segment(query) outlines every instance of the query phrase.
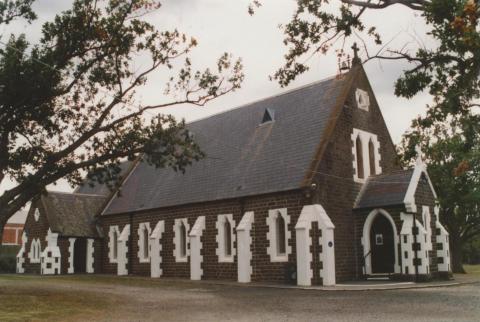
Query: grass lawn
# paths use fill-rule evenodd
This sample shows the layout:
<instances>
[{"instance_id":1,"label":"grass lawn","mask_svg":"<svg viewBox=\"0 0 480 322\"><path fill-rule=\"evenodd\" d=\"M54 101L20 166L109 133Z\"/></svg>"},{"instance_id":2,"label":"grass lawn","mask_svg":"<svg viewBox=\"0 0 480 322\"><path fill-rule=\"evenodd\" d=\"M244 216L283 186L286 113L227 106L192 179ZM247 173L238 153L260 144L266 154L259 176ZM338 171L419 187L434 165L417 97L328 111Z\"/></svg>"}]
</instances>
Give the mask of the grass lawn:
<instances>
[{"instance_id":1,"label":"grass lawn","mask_svg":"<svg viewBox=\"0 0 480 322\"><path fill-rule=\"evenodd\" d=\"M468 275L469 274L480 276L480 265L464 265L464 268Z\"/></svg>"},{"instance_id":2,"label":"grass lawn","mask_svg":"<svg viewBox=\"0 0 480 322\"><path fill-rule=\"evenodd\" d=\"M112 305L119 301L118 297L114 296L105 296L105 294L68 289L54 289L42 288L42 283L52 283L52 280L39 280L39 278L34 276L25 276L20 277L8 275L0 276L0 282L4 281L0 288L0 321L52 321L79 320L77 321L89 320L93 317L99 317L104 316Z\"/></svg>"}]
</instances>

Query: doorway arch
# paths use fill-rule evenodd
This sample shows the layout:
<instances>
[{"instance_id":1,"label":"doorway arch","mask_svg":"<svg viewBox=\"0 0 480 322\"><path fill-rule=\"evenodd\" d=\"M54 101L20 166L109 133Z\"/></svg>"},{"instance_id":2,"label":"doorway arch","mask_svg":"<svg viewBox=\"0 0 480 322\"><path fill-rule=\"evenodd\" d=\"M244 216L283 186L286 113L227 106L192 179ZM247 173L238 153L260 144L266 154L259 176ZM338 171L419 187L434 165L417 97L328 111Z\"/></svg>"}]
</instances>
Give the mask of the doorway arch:
<instances>
[{"instance_id":1,"label":"doorway arch","mask_svg":"<svg viewBox=\"0 0 480 322\"><path fill-rule=\"evenodd\" d=\"M386 233L393 234L393 246L384 245L393 251L393 259L389 259L393 261L393 273L400 273L399 257L398 254L399 237L395 223L393 219L389 213L383 209L375 209L369 213L364 223L362 239L363 250L363 254L365 261L365 274L369 275L373 273L379 273L378 269L383 267L376 265L375 270L372 264L372 251L376 251L374 246L372 250L372 239L380 244L388 241L389 236L382 236ZM378 235L383 235L381 236L372 236L372 227L381 231ZM384 267L388 267L388 263L386 263ZM390 223L389 227L385 227ZM378 237L378 241L374 239ZM389 273L388 271L383 273Z\"/></svg>"}]
</instances>

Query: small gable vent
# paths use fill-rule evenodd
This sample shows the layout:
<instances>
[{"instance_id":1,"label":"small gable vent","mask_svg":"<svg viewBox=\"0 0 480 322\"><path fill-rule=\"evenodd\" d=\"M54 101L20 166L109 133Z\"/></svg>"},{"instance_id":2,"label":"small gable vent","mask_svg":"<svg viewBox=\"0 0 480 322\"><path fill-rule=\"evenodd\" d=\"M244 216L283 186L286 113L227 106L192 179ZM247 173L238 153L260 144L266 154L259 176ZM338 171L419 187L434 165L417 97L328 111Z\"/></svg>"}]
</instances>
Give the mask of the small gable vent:
<instances>
[{"instance_id":1,"label":"small gable vent","mask_svg":"<svg viewBox=\"0 0 480 322\"><path fill-rule=\"evenodd\" d=\"M264 113L263 118L261 124L263 124L269 122L273 122L274 120L274 110L267 108Z\"/></svg>"}]
</instances>

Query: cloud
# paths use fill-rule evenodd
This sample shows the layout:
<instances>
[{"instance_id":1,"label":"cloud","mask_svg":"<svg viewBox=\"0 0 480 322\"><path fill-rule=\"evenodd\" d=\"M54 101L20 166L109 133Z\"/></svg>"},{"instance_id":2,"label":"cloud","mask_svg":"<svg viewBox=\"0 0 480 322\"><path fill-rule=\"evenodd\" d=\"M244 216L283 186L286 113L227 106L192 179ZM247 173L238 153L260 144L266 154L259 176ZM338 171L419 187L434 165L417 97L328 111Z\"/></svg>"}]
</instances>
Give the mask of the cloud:
<instances>
[{"instance_id":1,"label":"cloud","mask_svg":"<svg viewBox=\"0 0 480 322\"><path fill-rule=\"evenodd\" d=\"M212 66L217 58L225 51L230 52L243 59L246 75L246 79L242 89L237 92L214 101L205 108L186 106L161 111L190 121L229 109L283 91L278 84L269 80L268 76L281 66L286 49L282 42L283 36L277 25L290 21L295 5L295 0L265 0L263 5L254 16L248 16L247 9L250 0L164 0L160 10L146 18L161 30L177 28L199 40L199 46L191 53L195 66L201 67ZM412 118L424 112L426 103L430 101L429 95L420 95L411 101L393 96L394 82L407 66L397 62L385 62L380 65L376 62L370 62L365 67L379 102L386 121L395 143L399 142L402 133L408 129ZM387 41L395 37L397 43L408 41L414 49L419 43L428 42L423 35L427 29L421 18L402 6L393 6L387 10L373 11L366 16L366 24L378 26ZM39 0L34 6L40 17L39 21L31 26L22 23L14 25L10 30L14 32L28 32L29 39L34 41L40 37L40 27L43 22L52 19L55 14L69 8L71 1L57 0ZM292 88L330 76L337 72L337 62L334 52L329 55L316 57L309 62L311 69L292 84ZM140 92L145 102L159 101L160 90L168 75L163 71L150 78L148 86ZM60 189L66 189L63 183Z\"/></svg>"}]
</instances>

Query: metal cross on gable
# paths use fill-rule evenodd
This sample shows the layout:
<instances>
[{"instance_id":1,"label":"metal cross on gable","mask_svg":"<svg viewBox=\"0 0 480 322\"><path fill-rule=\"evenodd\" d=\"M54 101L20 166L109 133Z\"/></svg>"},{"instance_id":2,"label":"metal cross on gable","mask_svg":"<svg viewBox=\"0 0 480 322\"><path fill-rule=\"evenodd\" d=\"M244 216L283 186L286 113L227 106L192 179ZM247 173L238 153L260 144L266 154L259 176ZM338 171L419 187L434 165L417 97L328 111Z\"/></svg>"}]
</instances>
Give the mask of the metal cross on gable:
<instances>
[{"instance_id":1,"label":"metal cross on gable","mask_svg":"<svg viewBox=\"0 0 480 322\"><path fill-rule=\"evenodd\" d=\"M359 50L360 50L355 41L351 48L353 49L354 55L352 61L352 65L359 63L358 64L362 63L361 62L360 59L358 55Z\"/></svg>"},{"instance_id":2,"label":"metal cross on gable","mask_svg":"<svg viewBox=\"0 0 480 322\"><path fill-rule=\"evenodd\" d=\"M354 52L354 57L358 57L358 52L360 49L358 47L356 42L355 41L351 48Z\"/></svg>"}]
</instances>

